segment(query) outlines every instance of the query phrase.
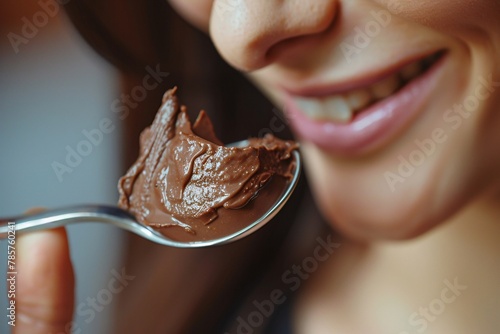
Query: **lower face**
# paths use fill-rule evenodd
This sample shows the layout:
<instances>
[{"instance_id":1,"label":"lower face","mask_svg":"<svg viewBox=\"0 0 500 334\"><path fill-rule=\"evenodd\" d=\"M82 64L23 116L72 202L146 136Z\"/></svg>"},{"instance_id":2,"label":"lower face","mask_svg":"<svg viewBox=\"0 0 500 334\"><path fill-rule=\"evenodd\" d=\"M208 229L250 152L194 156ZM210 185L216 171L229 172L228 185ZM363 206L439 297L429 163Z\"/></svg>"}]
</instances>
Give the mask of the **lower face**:
<instances>
[{"instance_id":1,"label":"lower face","mask_svg":"<svg viewBox=\"0 0 500 334\"><path fill-rule=\"evenodd\" d=\"M282 105L302 143L308 173L319 205L326 216L338 229L353 237L363 239L386 238L409 238L420 234L439 224L485 190L492 181L498 178L498 161L489 146L492 142L499 143L500 118L494 107L500 104L499 70L494 60L499 50L481 40L481 33L474 21L469 28L462 19L450 18L448 23L441 22L447 18L426 16L427 20L434 19L436 23L445 26L447 30L422 26L418 22L392 17L391 30L374 37L373 43L347 61L346 54L338 51L339 41L334 32L319 43L328 48L336 61L327 62L322 69L315 68L315 72L321 72L323 82L334 81L353 68L366 68L360 80L345 90L337 90L332 84L329 92L328 84L309 90L278 89L276 79L287 74L286 69L269 67L254 75L276 101ZM337 111L342 108L351 109L343 113ZM368 73L382 71L374 76Z\"/></svg>"},{"instance_id":2,"label":"lower face","mask_svg":"<svg viewBox=\"0 0 500 334\"><path fill-rule=\"evenodd\" d=\"M500 114L496 111L500 103L500 67L496 61L500 55L500 22L493 13L500 13L500 5L495 0L460 4L453 1L435 1L402 2L384 17L378 17L373 14L390 5L391 1L344 1L341 5L339 22L313 38L274 48L271 61L265 66L248 74L277 105L282 107L301 143L307 173L318 204L327 219L340 231L351 237L364 240L410 238L421 234L444 221L499 181L500 158L495 147L500 144ZM224 45L219 44L219 48L224 55Z\"/></svg>"}]
</instances>

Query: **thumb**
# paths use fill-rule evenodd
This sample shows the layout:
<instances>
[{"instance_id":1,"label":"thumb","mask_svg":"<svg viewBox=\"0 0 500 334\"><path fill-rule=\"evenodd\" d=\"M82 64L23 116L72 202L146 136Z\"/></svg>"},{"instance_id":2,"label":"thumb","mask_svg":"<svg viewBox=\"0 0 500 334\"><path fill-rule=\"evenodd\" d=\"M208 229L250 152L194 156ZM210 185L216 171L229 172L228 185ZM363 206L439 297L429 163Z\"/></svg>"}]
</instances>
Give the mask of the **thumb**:
<instances>
[{"instance_id":1,"label":"thumb","mask_svg":"<svg viewBox=\"0 0 500 334\"><path fill-rule=\"evenodd\" d=\"M17 313L17 319L13 334L57 334L69 332L74 308L74 275L69 253L69 247L67 235L64 228L49 230L17 235L17 288L15 301Z\"/></svg>"}]
</instances>

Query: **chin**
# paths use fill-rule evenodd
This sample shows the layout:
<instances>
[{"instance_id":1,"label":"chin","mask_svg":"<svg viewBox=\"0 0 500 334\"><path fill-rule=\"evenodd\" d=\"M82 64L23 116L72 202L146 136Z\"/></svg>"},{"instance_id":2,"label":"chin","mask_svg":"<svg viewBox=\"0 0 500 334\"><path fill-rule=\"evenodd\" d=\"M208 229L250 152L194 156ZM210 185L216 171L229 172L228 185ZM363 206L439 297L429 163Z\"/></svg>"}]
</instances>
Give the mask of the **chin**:
<instances>
[{"instance_id":1,"label":"chin","mask_svg":"<svg viewBox=\"0 0 500 334\"><path fill-rule=\"evenodd\" d=\"M392 161L376 158L356 162L336 159L311 144L302 143L302 153L309 163L306 167L306 172L319 208L333 229L350 239L363 242L371 242L379 240L406 240L415 238L444 223L452 216L457 213L477 196L482 188L478 182L470 182L470 175L466 175L466 169L449 169L450 160L438 154L393 191L383 176Z\"/></svg>"}]
</instances>

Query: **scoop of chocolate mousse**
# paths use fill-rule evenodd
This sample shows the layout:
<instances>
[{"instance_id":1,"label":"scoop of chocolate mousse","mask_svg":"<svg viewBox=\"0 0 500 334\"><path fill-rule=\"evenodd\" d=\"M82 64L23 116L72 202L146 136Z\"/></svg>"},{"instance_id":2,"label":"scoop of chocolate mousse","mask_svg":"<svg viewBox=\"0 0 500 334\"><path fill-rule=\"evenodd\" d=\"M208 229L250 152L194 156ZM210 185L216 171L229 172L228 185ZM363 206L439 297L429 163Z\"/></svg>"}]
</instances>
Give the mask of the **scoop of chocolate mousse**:
<instances>
[{"instance_id":1,"label":"scoop of chocolate mousse","mask_svg":"<svg viewBox=\"0 0 500 334\"><path fill-rule=\"evenodd\" d=\"M190 123L185 107L179 107L175 88L165 93L162 104L152 124L141 133L140 142L140 153L137 160L120 180L118 186L120 194L119 206L131 212L139 222L157 229L170 238L181 241L209 240L225 236L240 230L264 214L281 195L292 176L295 166L291 152L298 147L295 142L280 140L271 135L260 138L250 138L246 147L225 147L215 135L211 121L204 111L200 112L194 124Z\"/></svg>"}]
</instances>

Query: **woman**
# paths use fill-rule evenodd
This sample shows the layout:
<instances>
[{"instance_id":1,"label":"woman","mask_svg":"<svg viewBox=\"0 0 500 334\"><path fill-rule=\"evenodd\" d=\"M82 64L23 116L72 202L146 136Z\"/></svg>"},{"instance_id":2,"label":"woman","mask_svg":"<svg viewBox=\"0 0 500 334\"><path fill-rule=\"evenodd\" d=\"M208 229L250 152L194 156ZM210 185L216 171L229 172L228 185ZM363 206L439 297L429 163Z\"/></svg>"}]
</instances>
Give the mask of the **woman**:
<instances>
[{"instance_id":1,"label":"woman","mask_svg":"<svg viewBox=\"0 0 500 334\"><path fill-rule=\"evenodd\" d=\"M334 255L323 261L313 277L304 272L304 261L288 275L282 270L279 276L288 288L299 285L285 320L291 322L296 333L494 333L500 326L498 318L500 291L497 286L500 269L495 257L500 252L498 241L500 213L499 197L500 157L498 153L500 118L496 108L500 103L500 67L496 61L500 55L500 4L494 0L464 1L306 0L302 1L170 0L173 7L191 23L209 34L218 51L229 64L242 71L278 106L282 107L301 145L308 177L316 202L333 229L346 236ZM263 330L258 317L242 311L233 317L232 332L249 333ZM272 319L276 314L273 309L286 300L276 294L269 305L259 298L253 307L262 314L273 305ZM65 246L52 252L63 255ZM57 293L47 300L57 300Z\"/></svg>"}]
</instances>

